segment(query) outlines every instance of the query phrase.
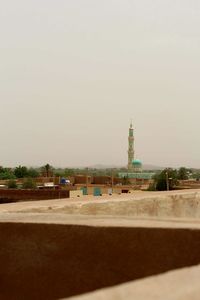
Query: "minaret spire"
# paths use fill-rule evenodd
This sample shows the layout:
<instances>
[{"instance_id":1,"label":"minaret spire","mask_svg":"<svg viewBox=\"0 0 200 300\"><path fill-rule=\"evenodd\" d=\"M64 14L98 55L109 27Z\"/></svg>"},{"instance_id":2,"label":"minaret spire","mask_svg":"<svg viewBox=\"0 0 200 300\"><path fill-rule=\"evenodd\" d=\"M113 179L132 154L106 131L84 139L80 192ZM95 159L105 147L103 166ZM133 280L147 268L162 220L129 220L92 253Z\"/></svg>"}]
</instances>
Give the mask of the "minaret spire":
<instances>
[{"instance_id":1,"label":"minaret spire","mask_svg":"<svg viewBox=\"0 0 200 300\"><path fill-rule=\"evenodd\" d=\"M131 171L133 170L133 166L132 163L134 159L134 132L132 119L130 125L129 129L128 144L128 170Z\"/></svg>"}]
</instances>

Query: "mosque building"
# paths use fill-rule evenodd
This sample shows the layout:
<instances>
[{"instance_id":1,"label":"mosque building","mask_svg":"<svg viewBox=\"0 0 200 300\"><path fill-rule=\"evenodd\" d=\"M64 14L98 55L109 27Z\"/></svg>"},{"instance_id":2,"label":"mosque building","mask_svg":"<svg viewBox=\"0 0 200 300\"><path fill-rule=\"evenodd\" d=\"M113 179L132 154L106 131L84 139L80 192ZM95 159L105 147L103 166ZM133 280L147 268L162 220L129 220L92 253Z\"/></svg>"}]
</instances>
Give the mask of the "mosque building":
<instances>
[{"instance_id":1,"label":"mosque building","mask_svg":"<svg viewBox=\"0 0 200 300\"><path fill-rule=\"evenodd\" d=\"M144 184L149 183L155 174L156 173L144 172L143 171L142 161L140 159L136 159L135 156L135 151L134 147L135 141L133 124L131 123L129 128L128 145L128 159L127 172L119 173L119 177L121 178L128 179L130 183L137 184Z\"/></svg>"}]
</instances>

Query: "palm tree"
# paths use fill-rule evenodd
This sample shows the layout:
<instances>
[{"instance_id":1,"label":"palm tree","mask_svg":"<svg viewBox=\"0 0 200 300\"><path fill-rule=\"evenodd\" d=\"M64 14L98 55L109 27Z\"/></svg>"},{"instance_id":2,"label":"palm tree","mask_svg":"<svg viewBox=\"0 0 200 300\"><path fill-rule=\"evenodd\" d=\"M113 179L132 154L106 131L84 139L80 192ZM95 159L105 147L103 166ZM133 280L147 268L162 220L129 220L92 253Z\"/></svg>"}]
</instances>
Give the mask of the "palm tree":
<instances>
[{"instance_id":1,"label":"palm tree","mask_svg":"<svg viewBox=\"0 0 200 300\"><path fill-rule=\"evenodd\" d=\"M41 168L42 173L45 174L45 177L50 177L51 176L53 172L53 167L49 164L47 164Z\"/></svg>"}]
</instances>

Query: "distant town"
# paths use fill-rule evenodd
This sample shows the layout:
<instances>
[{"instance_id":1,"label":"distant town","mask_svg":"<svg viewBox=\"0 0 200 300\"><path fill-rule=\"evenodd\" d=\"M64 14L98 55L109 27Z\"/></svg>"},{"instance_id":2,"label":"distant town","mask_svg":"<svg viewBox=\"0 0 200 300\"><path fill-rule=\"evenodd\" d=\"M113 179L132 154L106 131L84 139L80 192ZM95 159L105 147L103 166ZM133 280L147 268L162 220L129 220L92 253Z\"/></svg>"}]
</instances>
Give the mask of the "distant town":
<instances>
[{"instance_id":1,"label":"distant town","mask_svg":"<svg viewBox=\"0 0 200 300\"><path fill-rule=\"evenodd\" d=\"M12 168L0 167L0 203L33 199L40 199L78 197L86 195L100 196L104 194L110 195L114 194L129 193L135 190L150 191L157 191L200 188L200 170L191 168L182 167L178 169L171 168L159 169L152 169L145 170L141 160L135 157L134 142L135 144L133 123L131 123L129 128L128 141L128 158L127 167L117 168L94 168L56 168L48 163L36 168L23 166L19 166ZM25 191L29 191L28 195Z\"/></svg>"}]
</instances>

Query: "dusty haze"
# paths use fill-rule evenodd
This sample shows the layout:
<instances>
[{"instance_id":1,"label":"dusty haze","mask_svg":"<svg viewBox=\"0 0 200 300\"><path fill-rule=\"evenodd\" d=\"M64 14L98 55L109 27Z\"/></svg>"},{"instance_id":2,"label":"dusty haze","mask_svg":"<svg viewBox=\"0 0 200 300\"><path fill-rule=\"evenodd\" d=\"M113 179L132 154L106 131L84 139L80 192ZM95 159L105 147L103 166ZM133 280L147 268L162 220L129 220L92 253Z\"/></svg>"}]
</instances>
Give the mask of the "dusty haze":
<instances>
[{"instance_id":1,"label":"dusty haze","mask_svg":"<svg viewBox=\"0 0 200 300\"><path fill-rule=\"evenodd\" d=\"M1 38L0 49L1 60L0 75L0 101L1 107L0 124L1 132L0 165L14 166L18 164L41 165L47 162L55 166L86 166L96 164L106 164L125 165L127 161L127 138L129 124L131 117L136 128L136 156L142 159L144 163L165 166L187 166L200 167L200 146L199 123L200 99L200 2L196 0L152 0L56 0L7 0L0 3L0 34Z\"/></svg>"}]
</instances>

